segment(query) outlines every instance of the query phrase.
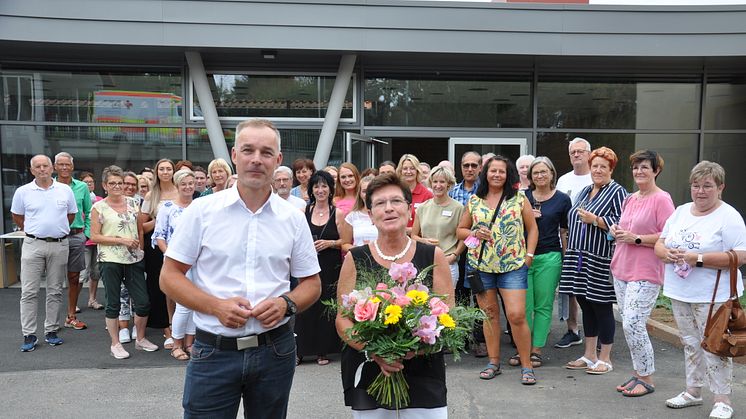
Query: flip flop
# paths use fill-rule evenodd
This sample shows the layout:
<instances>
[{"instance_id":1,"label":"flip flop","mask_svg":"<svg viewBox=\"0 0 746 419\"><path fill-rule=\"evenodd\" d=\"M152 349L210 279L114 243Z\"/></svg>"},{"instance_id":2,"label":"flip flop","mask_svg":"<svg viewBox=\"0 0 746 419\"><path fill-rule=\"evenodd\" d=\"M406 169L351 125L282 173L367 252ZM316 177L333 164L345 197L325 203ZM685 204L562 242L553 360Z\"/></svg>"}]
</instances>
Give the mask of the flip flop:
<instances>
[{"instance_id":1,"label":"flip flop","mask_svg":"<svg viewBox=\"0 0 746 419\"><path fill-rule=\"evenodd\" d=\"M638 378L634 376L632 376L626 381L622 384L616 387L616 391L621 393L622 392L626 389L627 389L629 385L637 380Z\"/></svg>"},{"instance_id":2,"label":"flip flop","mask_svg":"<svg viewBox=\"0 0 746 419\"><path fill-rule=\"evenodd\" d=\"M565 366L566 369L575 370L587 370L595 366L595 363L584 356L583 356L574 361L568 362Z\"/></svg>"},{"instance_id":3,"label":"flip flop","mask_svg":"<svg viewBox=\"0 0 746 419\"><path fill-rule=\"evenodd\" d=\"M641 397L654 392L655 391L655 387L641 380L636 378L633 383L632 383L622 391L622 395L626 397ZM644 391L640 393L630 393L639 385L643 386Z\"/></svg>"}]
</instances>

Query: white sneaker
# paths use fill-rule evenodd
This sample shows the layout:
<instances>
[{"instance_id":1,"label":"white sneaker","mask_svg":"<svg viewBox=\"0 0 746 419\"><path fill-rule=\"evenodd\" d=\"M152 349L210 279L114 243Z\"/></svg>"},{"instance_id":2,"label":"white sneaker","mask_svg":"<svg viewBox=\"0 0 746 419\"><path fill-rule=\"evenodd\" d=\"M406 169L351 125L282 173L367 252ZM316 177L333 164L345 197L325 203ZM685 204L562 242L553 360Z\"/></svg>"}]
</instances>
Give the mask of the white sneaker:
<instances>
[{"instance_id":1,"label":"white sneaker","mask_svg":"<svg viewBox=\"0 0 746 419\"><path fill-rule=\"evenodd\" d=\"M132 331L131 334L131 338L133 339L137 339L137 331L136 326L133 325Z\"/></svg>"},{"instance_id":2,"label":"white sneaker","mask_svg":"<svg viewBox=\"0 0 746 419\"><path fill-rule=\"evenodd\" d=\"M111 353L111 355L117 359L124 359L129 358L130 354L126 351L121 344L119 344L110 347Z\"/></svg>"},{"instance_id":3,"label":"white sneaker","mask_svg":"<svg viewBox=\"0 0 746 419\"><path fill-rule=\"evenodd\" d=\"M125 343L130 343L132 339L128 328L121 328L119 332L119 339L120 343L124 344Z\"/></svg>"},{"instance_id":4,"label":"white sneaker","mask_svg":"<svg viewBox=\"0 0 746 419\"><path fill-rule=\"evenodd\" d=\"M734 412L732 407L725 403L721 402L714 403L714 405L709 417L711 419L728 419L732 418Z\"/></svg>"},{"instance_id":5,"label":"white sneaker","mask_svg":"<svg viewBox=\"0 0 746 419\"><path fill-rule=\"evenodd\" d=\"M689 407L692 406L702 405L704 400L700 397L695 397L691 395L688 392L684 391L678 395L665 401L668 407L676 409Z\"/></svg>"},{"instance_id":6,"label":"white sneaker","mask_svg":"<svg viewBox=\"0 0 746 419\"><path fill-rule=\"evenodd\" d=\"M149 341L147 338L145 338L141 340L135 340L135 348L138 350L143 350L149 352L153 352L159 350L158 346Z\"/></svg>"}]
</instances>

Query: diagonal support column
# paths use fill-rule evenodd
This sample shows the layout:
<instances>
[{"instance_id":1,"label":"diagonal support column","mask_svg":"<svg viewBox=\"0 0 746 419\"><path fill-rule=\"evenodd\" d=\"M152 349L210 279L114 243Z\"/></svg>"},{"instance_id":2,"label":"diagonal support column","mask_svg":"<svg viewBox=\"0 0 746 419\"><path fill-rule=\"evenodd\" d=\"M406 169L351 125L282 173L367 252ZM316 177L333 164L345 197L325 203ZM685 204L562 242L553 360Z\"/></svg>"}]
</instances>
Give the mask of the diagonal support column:
<instances>
[{"instance_id":1,"label":"diagonal support column","mask_svg":"<svg viewBox=\"0 0 746 419\"><path fill-rule=\"evenodd\" d=\"M337 75L334 84L318 143L314 158L314 165L319 170L326 166L329 158L330 153L341 115L342 110L356 60L356 55L344 55L341 59Z\"/></svg>"}]
</instances>

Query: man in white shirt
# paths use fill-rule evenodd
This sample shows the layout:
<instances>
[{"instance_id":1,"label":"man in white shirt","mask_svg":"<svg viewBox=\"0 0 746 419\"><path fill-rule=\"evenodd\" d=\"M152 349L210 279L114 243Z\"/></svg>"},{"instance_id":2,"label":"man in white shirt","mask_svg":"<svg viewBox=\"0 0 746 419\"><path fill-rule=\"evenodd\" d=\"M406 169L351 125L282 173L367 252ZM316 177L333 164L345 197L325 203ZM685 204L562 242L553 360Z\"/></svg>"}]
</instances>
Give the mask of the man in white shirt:
<instances>
[{"instance_id":1,"label":"man in white shirt","mask_svg":"<svg viewBox=\"0 0 746 419\"><path fill-rule=\"evenodd\" d=\"M253 119L238 124L232 157L238 176L237 187L196 200L185 210L167 251L159 282L165 293L181 304L194 310L194 322L197 328L196 339L192 349L192 360L187 367L183 399L184 417L235 417L242 397L245 418L285 418L295 366L295 340L287 321L294 314L312 305L320 296L319 264L310 231L303 214L286 201L272 192L272 174L282 161L279 132L270 121ZM300 279L298 286L290 292L290 275ZM190 280L184 274L191 269Z\"/></svg>"},{"instance_id":2,"label":"man in white shirt","mask_svg":"<svg viewBox=\"0 0 746 419\"><path fill-rule=\"evenodd\" d=\"M307 203L302 199L290 194L293 179L292 174L292 170L286 166L280 166L274 171L273 178L273 189L280 197L286 200L294 206L304 212Z\"/></svg>"},{"instance_id":3,"label":"man in white shirt","mask_svg":"<svg viewBox=\"0 0 746 419\"><path fill-rule=\"evenodd\" d=\"M21 347L21 351L30 352L34 350L38 342L36 335L37 325L37 302L42 274L46 275L46 317L44 325L45 340L51 347L64 343L58 336L63 284L67 274L67 266L69 250L68 238L70 227L78 210L72 188L53 179L52 174L53 168L51 159L44 155L35 155L30 162L30 168L35 180L18 188L13 195L11 211L13 221L26 235L22 246L21 269L21 288L20 314L24 342Z\"/></svg>"},{"instance_id":4,"label":"man in white shirt","mask_svg":"<svg viewBox=\"0 0 746 419\"><path fill-rule=\"evenodd\" d=\"M591 146L588 141L579 137L577 137L570 141L568 148L570 160L573 170L561 176L556 183L556 189L567 194L571 199L574 205L581 190L592 183L588 159L591 151ZM558 305L561 319L566 319L568 330L566 333L554 346L558 348L566 348L575 345L581 344L583 340L579 335L578 323L579 307L574 296L564 294L560 294L560 299Z\"/></svg>"}]
</instances>

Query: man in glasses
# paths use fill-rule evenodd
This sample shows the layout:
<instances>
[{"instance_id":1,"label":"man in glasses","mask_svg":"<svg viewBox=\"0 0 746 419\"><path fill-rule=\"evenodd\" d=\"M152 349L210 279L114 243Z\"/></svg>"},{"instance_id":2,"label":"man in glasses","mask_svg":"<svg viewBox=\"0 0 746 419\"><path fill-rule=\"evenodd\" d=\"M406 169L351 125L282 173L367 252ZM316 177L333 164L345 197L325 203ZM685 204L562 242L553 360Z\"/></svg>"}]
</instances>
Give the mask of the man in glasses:
<instances>
[{"instance_id":1,"label":"man in glasses","mask_svg":"<svg viewBox=\"0 0 746 419\"><path fill-rule=\"evenodd\" d=\"M12 218L17 227L26 233L22 244L20 316L24 341L20 349L24 352L32 352L39 342L36 336L37 326L37 303L42 274L46 276L46 318L44 323L45 341L52 346L60 345L64 341L56 335L60 328L59 321L59 313L62 303L62 289L66 274L69 249L68 238L70 227L78 210L74 195L70 187L54 180L51 175L53 170L51 158L44 155L35 155L30 162L31 172L35 179L29 183L18 188L14 194L11 207Z\"/></svg>"},{"instance_id":2,"label":"man in glasses","mask_svg":"<svg viewBox=\"0 0 746 419\"><path fill-rule=\"evenodd\" d=\"M73 221L70 225L70 231L68 237L69 252L67 262L68 294L68 301L67 316L63 327L75 330L87 329L87 325L76 318L76 309L80 292L83 286L79 281L81 272L86 269L85 256L85 244L90 233L90 218L86 216L91 213L92 202L89 189L86 183L72 177L74 169L73 158L68 152L61 152L55 155L54 168L57 174L57 182L67 185L72 189L75 199L77 210ZM98 302L95 306L90 301L87 307L96 309L103 308Z\"/></svg>"},{"instance_id":3,"label":"man in glasses","mask_svg":"<svg viewBox=\"0 0 746 419\"><path fill-rule=\"evenodd\" d=\"M573 170L561 176L556 183L556 189L567 194L571 199L574 205L581 190L592 183L588 159L591 151L591 144L585 139L577 137L569 142L568 148L570 160ZM567 333L554 345L557 348L566 348L575 345L581 344L583 340L579 335L578 323L579 307L573 295L561 294L558 302L560 318L566 320L568 329Z\"/></svg>"}]
</instances>

